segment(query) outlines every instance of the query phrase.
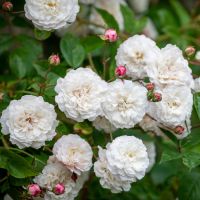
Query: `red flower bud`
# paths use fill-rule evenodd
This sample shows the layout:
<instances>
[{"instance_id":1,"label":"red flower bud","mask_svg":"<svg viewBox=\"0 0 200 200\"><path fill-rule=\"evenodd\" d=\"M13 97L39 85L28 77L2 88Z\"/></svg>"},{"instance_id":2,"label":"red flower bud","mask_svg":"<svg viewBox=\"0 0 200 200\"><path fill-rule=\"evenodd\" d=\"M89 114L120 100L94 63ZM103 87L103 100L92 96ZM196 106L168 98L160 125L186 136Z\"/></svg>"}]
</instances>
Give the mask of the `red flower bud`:
<instances>
[{"instance_id":1,"label":"red flower bud","mask_svg":"<svg viewBox=\"0 0 200 200\"><path fill-rule=\"evenodd\" d=\"M155 86L154 83L150 83L152 82L146 84L146 86L147 90L150 91L154 90Z\"/></svg>"},{"instance_id":2,"label":"red flower bud","mask_svg":"<svg viewBox=\"0 0 200 200\"><path fill-rule=\"evenodd\" d=\"M13 4L11 2L7 1L2 4L2 9L5 11L11 11L13 8Z\"/></svg>"},{"instance_id":3,"label":"red flower bud","mask_svg":"<svg viewBox=\"0 0 200 200\"><path fill-rule=\"evenodd\" d=\"M65 188L64 184L60 183L56 184L56 185L53 191L54 191L55 194L60 195L64 193L65 192Z\"/></svg>"},{"instance_id":4,"label":"red flower bud","mask_svg":"<svg viewBox=\"0 0 200 200\"><path fill-rule=\"evenodd\" d=\"M39 186L38 184L31 184L29 185L28 186L28 192L31 196L35 197L40 195L42 191Z\"/></svg>"},{"instance_id":5,"label":"red flower bud","mask_svg":"<svg viewBox=\"0 0 200 200\"><path fill-rule=\"evenodd\" d=\"M55 65L55 66L60 64L60 57L58 55L54 54L49 57L49 62L51 65Z\"/></svg>"},{"instance_id":6,"label":"red flower bud","mask_svg":"<svg viewBox=\"0 0 200 200\"><path fill-rule=\"evenodd\" d=\"M107 29L104 35L105 40L108 40L110 42L115 42L118 38L118 36L116 30L112 29L108 29L108 31Z\"/></svg>"},{"instance_id":7,"label":"red flower bud","mask_svg":"<svg viewBox=\"0 0 200 200\"><path fill-rule=\"evenodd\" d=\"M126 71L127 71L125 66L118 66L115 71L115 74L119 77L124 77L126 75Z\"/></svg>"},{"instance_id":8,"label":"red flower bud","mask_svg":"<svg viewBox=\"0 0 200 200\"><path fill-rule=\"evenodd\" d=\"M185 129L184 127L179 125L180 126L176 126L175 131L176 134L179 135L183 134L183 133Z\"/></svg>"}]
</instances>

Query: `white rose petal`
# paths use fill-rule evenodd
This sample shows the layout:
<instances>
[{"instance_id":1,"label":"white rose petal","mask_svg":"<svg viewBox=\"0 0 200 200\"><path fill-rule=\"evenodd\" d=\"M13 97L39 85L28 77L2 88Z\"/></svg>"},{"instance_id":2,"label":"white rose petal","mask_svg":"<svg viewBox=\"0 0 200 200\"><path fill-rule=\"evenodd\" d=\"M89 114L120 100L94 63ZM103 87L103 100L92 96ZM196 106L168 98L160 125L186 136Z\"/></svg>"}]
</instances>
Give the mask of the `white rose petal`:
<instances>
[{"instance_id":1,"label":"white rose petal","mask_svg":"<svg viewBox=\"0 0 200 200\"><path fill-rule=\"evenodd\" d=\"M94 171L96 176L100 178L100 184L101 184L103 188L110 189L112 193L118 193L124 191L129 191L131 187L131 183L132 182L128 181L121 180L119 176L112 174L112 170L111 172L108 168L108 164L106 156L106 150L99 147L99 156L98 160L94 163Z\"/></svg>"},{"instance_id":2,"label":"white rose petal","mask_svg":"<svg viewBox=\"0 0 200 200\"><path fill-rule=\"evenodd\" d=\"M76 70L72 70L68 72L65 78L58 79L55 89L58 95L55 98L56 101L61 111L63 111L66 115L66 116L79 122L85 121L83 119L88 119L92 121L96 119L96 117L102 114L101 104L104 98L104 94L107 90L107 83L104 81L96 74L90 69L86 68L79 68Z\"/></svg>"},{"instance_id":3,"label":"white rose petal","mask_svg":"<svg viewBox=\"0 0 200 200\"><path fill-rule=\"evenodd\" d=\"M196 78L194 81L194 91L197 92L195 93L200 92L200 78Z\"/></svg>"},{"instance_id":4,"label":"white rose petal","mask_svg":"<svg viewBox=\"0 0 200 200\"><path fill-rule=\"evenodd\" d=\"M109 84L109 89L106 95L105 96L105 100L102 105L105 117L117 128L130 128L134 127L134 125L141 121L144 115L145 115L147 105L147 99L146 95L147 91L146 88L137 83L128 80L120 81L122 80L117 80Z\"/></svg>"},{"instance_id":5,"label":"white rose petal","mask_svg":"<svg viewBox=\"0 0 200 200\"><path fill-rule=\"evenodd\" d=\"M158 57L158 63L156 67L150 68L147 69L148 76L150 77L151 82L155 83L158 87L164 87L167 85L177 85L175 86L184 85L192 88L194 83L193 84L193 80L191 72L192 72L190 68L189 69L188 61L183 57L182 52L178 47L174 45L168 44L165 48L161 49L161 55L160 60Z\"/></svg>"},{"instance_id":6,"label":"white rose petal","mask_svg":"<svg viewBox=\"0 0 200 200\"><path fill-rule=\"evenodd\" d=\"M79 12L79 9L78 0L26 0L26 3L24 8L26 17L33 22L34 26L38 28L39 29L49 31L59 29L67 25L69 25L75 21L77 13Z\"/></svg>"},{"instance_id":7,"label":"white rose petal","mask_svg":"<svg viewBox=\"0 0 200 200\"><path fill-rule=\"evenodd\" d=\"M121 136L117 138L107 147L106 156L108 163L108 169L114 174L118 176L123 180L131 181L133 182L144 177L146 170L147 169L149 165L149 161L148 156L145 145L143 144L142 140L139 139L133 136Z\"/></svg>"},{"instance_id":8,"label":"white rose petal","mask_svg":"<svg viewBox=\"0 0 200 200\"><path fill-rule=\"evenodd\" d=\"M146 146L149 160L149 165L147 169L146 168L146 172L149 172L151 170L155 163L156 159L156 147L154 143L152 142L144 142L145 146Z\"/></svg>"},{"instance_id":9,"label":"white rose petal","mask_svg":"<svg viewBox=\"0 0 200 200\"><path fill-rule=\"evenodd\" d=\"M155 42L149 38L143 35L136 35L129 38L121 44L119 48L118 49L116 57L117 66L121 65L126 67L127 69L127 76L128 76L135 80L136 79L142 79L147 76L147 72L146 74L147 69L150 69L155 67L157 63L157 61L160 56L160 49L157 47Z\"/></svg>"},{"instance_id":10,"label":"white rose petal","mask_svg":"<svg viewBox=\"0 0 200 200\"><path fill-rule=\"evenodd\" d=\"M70 134L66 136L62 136L54 145L53 149L53 153L57 159L65 165L70 171L75 173L79 175L82 171L83 172L89 171L92 166L92 159L93 153L91 148L89 144L83 139L80 136L72 134Z\"/></svg>"},{"instance_id":11,"label":"white rose petal","mask_svg":"<svg viewBox=\"0 0 200 200\"><path fill-rule=\"evenodd\" d=\"M37 149L44 145L46 141L51 141L56 134L55 130L58 123L56 120L57 115L54 109L54 106L44 101L42 97L38 97L29 95L25 95L19 100L15 100L11 101L9 106L4 110L0 119L0 122L2 126L2 134L10 134L10 139L11 143L16 144L19 148L32 147Z\"/></svg>"}]
</instances>

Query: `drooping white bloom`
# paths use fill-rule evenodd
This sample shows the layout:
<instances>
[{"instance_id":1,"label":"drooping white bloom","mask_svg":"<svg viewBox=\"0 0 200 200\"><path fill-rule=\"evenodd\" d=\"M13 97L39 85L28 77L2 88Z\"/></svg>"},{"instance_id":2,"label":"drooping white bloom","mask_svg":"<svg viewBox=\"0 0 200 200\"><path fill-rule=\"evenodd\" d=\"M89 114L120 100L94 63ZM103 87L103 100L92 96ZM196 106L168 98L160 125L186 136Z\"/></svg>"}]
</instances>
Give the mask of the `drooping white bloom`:
<instances>
[{"instance_id":1,"label":"drooping white bloom","mask_svg":"<svg viewBox=\"0 0 200 200\"><path fill-rule=\"evenodd\" d=\"M188 61L183 57L182 52L178 47L174 45L168 44L165 48L161 49L161 55L160 60L158 57L158 64L153 68L148 68L148 69L147 73L150 78L151 82L155 83L157 86L162 87L169 84L178 86L179 85L184 85L192 88L193 86L192 70L189 68Z\"/></svg>"},{"instance_id":2,"label":"drooping white bloom","mask_svg":"<svg viewBox=\"0 0 200 200\"><path fill-rule=\"evenodd\" d=\"M90 69L86 68L79 68L76 70L72 70L68 72L65 78L58 79L55 89L58 95L55 98L60 110L64 112L66 116L79 122L85 121L83 119L88 119L92 121L98 116L102 114L101 104L104 98L104 94L107 90L107 83L104 81L96 74Z\"/></svg>"},{"instance_id":3,"label":"drooping white bloom","mask_svg":"<svg viewBox=\"0 0 200 200\"><path fill-rule=\"evenodd\" d=\"M134 79L141 79L148 76L146 72L148 68L149 69L156 67L157 61L160 56L160 50L156 45L156 43L152 40L143 35L136 35L131 37L122 43L118 49L116 57L117 66L121 65L126 67L127 71L127 76L128 76Z\"/></svg>"},{"instance_id":4,"label":"drooping white bloom","mask_svg":"<svg viewBox=\"0 0 200 200\"><path fill-rule=\"evenodd\" d=\"M144 35L145 35L150 38L154 40L158 37L158 32L153 22L150 18L148 18L147 23L144 28L143 31Z\"/></svg>"},{"instance_id":5,"label":"drooping white bloom","mask_svg":"<svg viewBox=\"0 0 200 200\"><path fill-rule=\"evenodd\" d=\"M97 161L94 164L94 171L96 176L100 178L100 183L104 189L105 188L110 189L112 193L118 193L124 191L129 191L131 187L131 183L132 182L128 181L121 180L119 176L112 174L112 170L111 172L108 168L108 164L106 156L106 150L99 147L99 151L98 153L99 157Z\"/></svg>"},{"instance_id":6,"label":"drooping white bloom","mask_svg":"<svg viewBox=\"0 0 200 200\"><path fill-rule=\"evenodd\" d=\"M195 55L195 59L199 61L200 61L200 51L197 51Z\"/></svg>"},{"instance_id":7,"label":"drooping white bloom","mask_svg":"<svg viewBox=\"0 0 200 200\"><path fill-rule=\"evenodd\" d=\"M82 173L79 177L77 174L77 178L75 181L73 178L73 173L69 170L67 169L65 165L60 162L53 156L48 161L48 163L44 168L41 174L34 178L34 182L38 184L42 188L46 189L46 194L45 192L44 200L73 200L78 194L84 183L87 179L87 173ZM63 194L59 195L54 194L53 190L56 185L56 184L61 183L63 184L65 188L65 192Z\"/></svg>"},{"instance_id":8,"label":"drooping white bloom","mask_svg":"<svg viewBox=\"0 0 200 200\"><path fill-rule=\"evenodd\" d=\"M34 26L38 28L39 29L48 31L53 30L55 30L63 27L67 25L69 25L75 21L77 13L79 12L79 9L78 0L26 0L26 3L24 8L26 17L33 22Z\"/></svg>"},{"instance_id":9,"label":"drooping white bloom","mask_svg":"<svg viewBox=\"0 0 200 200\"><path fill-rule=\"evenodd\" d=\"M98 117L93 121L93 125L96 129L100 131L102 130L106 133L111 133L117 130L117 128L112 125L109 121L110 120L107 120L104 116L100 116Z\"/></svg>"},{"instance_id":10,"label":"drooping white bloom","mask_svg":"<svg viewBox=\"0 0 200 200\"><path fill-rule=\"evenodd\" d=\"M196 92L200 92L200 78L196 78L194 81L194 91Z\"/></svg>"},{"instance_id":11,"label":"drooping white bloom","mask_svg":"<svg viewBox=\"0 0 200 200\"><path fill-rule=\"evenodd\" d=\"M164 125L168 127L174 128L177 126L184 124L185 120L191 115L193 102L193 97L191 91L188 87L182 86L177 87L176 85L172 85L167 87L160 91L162 95L162 101L154 103L149 103L148 109L148 113L156 120Z\"/></svg>"},{"instance_id":12,"label":"drooping white bloom","mask_svg":"<svg viewBox=\"0 0 200 200\"><path fill-rule=\"evenodd\" d=\"M152 142L144 142L145 145L147 149L147 152L149 161L149 165L147 169L146 168L146 172L149 172L152 168L155 163L156 157L156 147L154 143Z\"/></svg>"},{"instance_id":13,"label":"drooping white bloom","mask_svg":"<svg viewBox=\"0 0 200 200\"><path fill-rule=\"evenodd\" d=\"M129 80L120 81L122 80L117 80L115 81L110 83L108 91L105 96L105 100L102 105L105 117L117 128L130 128L134 127L134 125L141 121L144 115L145 115L147 104L147 99L146 95L147 91L146 88L137 83L136 83Z\"/></svg>"},{"instance_id":14,"label":"drooping white bloom","mask_svg":"<svg viewBox=\"0 0 200 200\"><path fill-rule=\"evenodd\" d=\"M14 200L7 194L4 196L4 200Z\"/></svg>"},{"instance_id":15,"label":"drooping white bloom","mask_svg":"<svg viewBox=\"0 0 200 200\"><path fill-rule=\"evenodd\" d=\"M124 5L125 3L125 1L123 0L96 0L94 3L94 7L99 8L105 10L111 14L112 15L113 15L116 20L117 21L121 31L124 27L124 23L122 14L120 9L120 5ZM105 24L104 20L102 18L97 12L95 9L93 9L90 17L90 21L95 23L96 24L104 26ZM101 28L97 28L95 25L95 27L91 26L92 30L93 30L97 33L102 33L105 31Z\"/></svg>"},{"instance_id":16,"label":"drooping white bloom","mask_svg":"<svg viewBox=\"0 0 200 200\"><path fill-rule=\"evenodd\" d=\"M141 120L143 121L140 121L139 125L143 130L147 132L151 132L156 133L154 134L161 136L159 135L163 135L163 133L159 127L159 123L151 118L150 116L146 115L145 115L143 119Z\"/></svg>"},{"instance_id":17,"label":"drooping white bloom","mask_svg":"<svg viewBox=\"0 0 200 200\"><path fill-rule=\"evenodd\" d=\"M12 144L16 144L19 148L32 147L37 149L44 145L46 141L51 141L56 134L55 129L58 123L56 120L57 115L54 109L54 106L44 101L42 97L38 97L30 95L26 95L19 100L15 100L11 101L9 106L4 110L0 119L0 122L2 126L2 133L6 135L10 133L10 140Z\"/></svg>"},{"instance_id":18,"label":"drooping white bloom","mask_svg":"<svg viewBox=\"0 0 200 200\"><path fill-rule=\"evenodd\" d=\"M112 143L107 147L106 156L108 163L108 169L114 174L118 176L123 180L131 181L133 182L144 177L146 170L147 169L149 165L149 161L148 156L145 145L143 144L142 140L139 139L133 136L121 136L115 139L114 139Z\"/></svg>"},{"instance_id":19,"label":"drooping white bloom","mask_svg":"<svg viewBox=\"0 0 200 200\"><path fill-rule=\"evenodd\" d=\"M134 10L135 11L138 13L142 13L146 11L148 8L149 4L149 0L138 0L140 1L136 0L128 0L128 1Z\"/></svg>"},{"instance_id":20,"label":"drooping white bloom","mask_svg":"<svg viewBox=\"0 0 200 200\"><path fill-rule=\"evenodd\" d=\"M89 171L92 166L92 159L93 153L91 148L89 144L83 139L79 136L74 134L70 134L68 135L62 136L54 145L53 149L53 153L57 159L65 165L70 171L75 173L79 175L82 171L83 172Z\"/></svg>"}]
</instances>

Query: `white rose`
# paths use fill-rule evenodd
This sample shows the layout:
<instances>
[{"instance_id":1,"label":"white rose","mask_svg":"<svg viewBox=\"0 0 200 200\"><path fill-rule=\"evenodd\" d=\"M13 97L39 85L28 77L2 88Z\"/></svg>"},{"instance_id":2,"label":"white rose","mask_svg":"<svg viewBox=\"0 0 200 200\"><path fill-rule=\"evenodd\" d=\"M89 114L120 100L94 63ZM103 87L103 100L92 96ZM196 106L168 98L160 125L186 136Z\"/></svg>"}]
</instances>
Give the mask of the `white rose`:
<instances>
[{"instance_id":1,"label":"white rose","mask_svg":"<svg viewBox=\"0 0 200 200\"><path fill-rule=\"evenodd\" d=\"M112 125L109 121L110 120L107 120L104 116L100 116L96 118L93 122L94 123L92 123L95 128L100 131L102 130L106 133L111 133L117 130L117 128Z\"/></svg>"},{"instance_id":2,"label":"white rose","mask_svg":"<svg viewBox=\"0 0 200 200\"><path fill-rule=\"evenodd\" d=\"M156 159L156 147L154 143L152 142L144 142L145 145L147 149L147 152L149 160L149 165L147 169L146 168L146 172L149 172L151 170L155 163Z\"/></svg>"},{"instance_id":3,"label":"white rose","mask_svg":"<svg viewBox=\"0 0 200 200\"><path fill-rule=\"evenodd\" d=\"M69 200L73 200L78 194L84 183L87 179L88 177L88 173L82 173L81 175L77 175L77 179L75 180L72 179L73 173L69 170L67 169L65 165L60 162L53 156L51 156L48 161L48 163L44 168L41 174L34 178L34 182L38 184L41 187L46 189L46 192L44 198L46 200L64 200L68 199ZM61 183L63 184L65 188L65 192L63 194L59 195L53 194L53 190L57 183Z\"/></svg>"},{"instance_id":4,"label":"white rose","mask_svg":"<svg viewBox=\"0 0 200 200\"><path fill-rule=\"evenodd\" d=\"M122 5L126 4L124 0L96 0L94 3L94 7L97 8L99 8L105 10L112 15L113 15L116 20L117 21L121 31L122 30L124 29L124 23L122 14L120 8L121 3ZM90 21L94 23L99 25L104 26L105 24L104 20L102 18L94 8L90 16ZM104 30L102 28L98 28L95 26L91 26L91 28L94 32L99 33L103 33Z\"/></svg>"},{"instance_id":5,"label":"white rose","mask_svg":"<svg viewBox=\"0 0 200 200\"><path fill-rule=\"evenodd\" d=\"M176 126L184 124L186 119L191 116L193 101L193 97L191 91L188 87L182 86L177 87L176 85L172 85L165 88L160 91L162 95L162 99L160 102L152 103L154 102L149 103L148 110L149 115L159 122L168 127L175 128Z\"/></svg>"},{"instance_id":6,"label":"white rose","mask_svg":"<svg viewBox=\"0 0 200 200\"><path fill-rule=\"evenodd\" d=\"M144 77L148 77L146 72L148 68L150 69L155 67L157 63L157 61L160 56L160 49L157 47L155 42L149 38L143 35L136 35L131 37L122 43L118 49L117 54L115 58L118 66L122 65L126 67L127 69L127 76L131 77L133 79L143 79Z\"/></svg>"},{"instance_id":7,"label":"white rose","mask_svg":"<svg viewBox=\"0 0 200 200\"><path fill-rule=\"evenodd\" d=\"M26 0L26 3L24 8L26 17L33 22L34 26L38 28L39 29L49 31L58 29L63 27L67 25L69 25L75 21L77 13L79 12L79 9L78 0Z\"/></svg>"},{"instance_id":8,"label":"white rose","mask_svg":"<svg viewBox=\"0 0 200 200\"><path fill-rule=\"evenodd\" d=\"M148 156L145 145L143 144L142 140L139 139L133 136L121 136L115 139L114 139L112 143L107 147L106 156L108 163L108 169L114 174L118 176L123 180L131 181L133 182L144 177L146 170L147 169L149 165L149 161Z\"/></svg>"},{"instance_id":9,"label":"white rose","mask_svg":"<svg viewBox=\"0 0 200 200\"><path fill-rule=\"evenodd\" d=\"M16 144L19 148L32 147L37 149L44 145L46 141L51 141L56 134L55 130L58 123L56 120L57 115L54 109L54 106L44 101L42 97L38 97L30 95L26 95L19 100L15 100L11 101L9 106L4 110L0 119L0 122L2 126L2 133L6 135L10 133L10 139L11 143Z\"/></svg>"},{"instance_id":10,"label":"white rose","mask_svg":"<svg viewBox=\"0 0 200 200\"><path fill-rule=\"evenodd\" d=\"M91 148L89 144L83 139L79 136L74 134L70 134L68 135L62 136L54 145L53 149L53 153L57 159L65 165L70 171L75 173L79 175L82 171L83 172L89 171L92 166L92 159L93 153Z\"/></svg>"},{"instance_id":11,"label":"white rose","mask_svg":"<svg viewBox=\"0 0 200 200\"><path fill-rule=\"evenodd\" d=\"M192 70L189 68L188 61L183 57L182 52L178 47L174 45L168 44L165 48L161 49L161 55L160 60L158 57L158 63L156 67L150 68L148 68L147 72L149 77L150 77L151 82L155 83L158 87L163 87L170 84L173 85L179 86L180 85L184 85L192 88L193 86Z\"/></svg>"},{"instance_id":12,"label":"white rose","mask_svg":"<svg viewBox=\"0 0 200 200\"><path fill-rule=\"evenodd\" d=\"M86 118L92 121L98 116L102 114L101 104L104 98L104 94L107 90L107 83L104 81L96 74L90 69L86 68L79 68L76 70L72 70L68 72L65 78L58 79L55 89L58 95L54 98L59 107L61 111L63 111L66 115L66 116L79 122L83 122Z\"/></svg>"},{"instance_id":13,"label":"white rose","mask_svg":"<svg viewBox=\"0 0 200 200\"><path fill-rule=\"evenodd\" d=\"M94 171L96 176L100 178L100 184L101 184L103 188L110 189L112 193L118 193L124 191L129 191L131 187L131 182L129 181L125 181L121 180L119 176L112 174L112 170L111 172L108 168L108 164L106 156L106 150L99 147L99 151L98 153L99 157L97 161L94 164Z\"/></svg>"},{"instance_id":14,"label":"white rose","mask_svg":"<svg viewBox=\"0 0 200 200\"><path fill-rule=\"evenodd\" d=\"M105 117L117 128L130 128L134 127L134 125L141 121L144 115L145 115L147 104L147 92L146 88L137 83L136 83L129 80L120 81L122 80L117 80L109 84L109 88L107 93L105 96L105 100L102 104L102 106L104 113Z\"/></svg>"},{"instance_id":15,"label":"white rose","mask_svg":"<svg viewBox=\"0 0 200 200\"><path fill-rule=\"evenodd\" d=\"M150 116L146 115L145 115L141 122L140 121L139 125L143 130L147 132L151 132L156 133L154 134L161 136L159 135L163 135L163 133L159 127L159 123L151 118Z\"/></svg>"}]
</instances>

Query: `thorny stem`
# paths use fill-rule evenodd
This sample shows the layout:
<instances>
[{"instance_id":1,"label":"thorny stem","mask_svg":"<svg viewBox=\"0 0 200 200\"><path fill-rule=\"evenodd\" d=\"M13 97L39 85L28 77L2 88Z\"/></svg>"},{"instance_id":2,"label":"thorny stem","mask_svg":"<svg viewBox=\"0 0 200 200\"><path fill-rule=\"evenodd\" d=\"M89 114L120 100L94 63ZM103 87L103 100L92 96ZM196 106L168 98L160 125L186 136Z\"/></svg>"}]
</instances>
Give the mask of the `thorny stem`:
<instances>
[{"instance_id":1,"label":"thorny stem","mask_svg":"<svg viewBox=\"0 0 200 200\"><path fill-rule=\"evenodd\" d=\"M111 143L113 140L113 136L111 131L110 134L109 132Z\"/></svg>"},{"instance_id":2,"label":"thorny stem","mask_svg":"<svg viewBox=\"0 0 200 200\"><path fill-rule=\"evenodd\" d=\"M97 72L92 58L91 54L89 54L87 55L89 62L90 66L89 67L95 72Z\"/></svg>"},{"instance_id":3,"label":"thorny stem","mask_svg":"<svg viewBox=\"0 0 200 200\"><path fill-rule=\"evenodd\" d=\"M7 141L4 137L3 135L2 138L2 142L5 148L8 149L9 149L9 145Z\"/></svg>"}]
</instances>

